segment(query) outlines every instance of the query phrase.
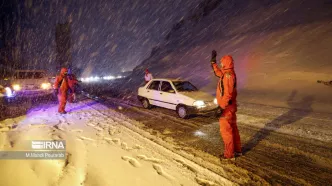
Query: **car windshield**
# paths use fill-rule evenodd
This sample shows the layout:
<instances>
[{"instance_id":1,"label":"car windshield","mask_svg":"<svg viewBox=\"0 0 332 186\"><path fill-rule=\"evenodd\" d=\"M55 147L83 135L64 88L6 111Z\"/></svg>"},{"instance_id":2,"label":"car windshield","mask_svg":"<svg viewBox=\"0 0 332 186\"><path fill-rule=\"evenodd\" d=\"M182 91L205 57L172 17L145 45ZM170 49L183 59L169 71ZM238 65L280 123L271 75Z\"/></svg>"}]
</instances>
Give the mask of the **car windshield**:
<instances>
[{"instance_id":1,"label":"car windshield","mask_svg":"<svg viewBox=\"0 0 332 186\"><path fill-rule=\"evenodd\" d=\"M18 72L15 74L15 78L18 79L40 79L44 77L44 73L42 72Z\"/></svg>"},{"instance_id":2,"label":"car windshield","mask_svg":"<svg viewBox=\"0 0 332 186\"><path fill-rule=\"evenodd\" d=\"M173 85L175 86L176 90L180 92L191 91L198 91L198 89L193 85L189 82L187 81L173 81Z\"/></svg>"}]
</instances>

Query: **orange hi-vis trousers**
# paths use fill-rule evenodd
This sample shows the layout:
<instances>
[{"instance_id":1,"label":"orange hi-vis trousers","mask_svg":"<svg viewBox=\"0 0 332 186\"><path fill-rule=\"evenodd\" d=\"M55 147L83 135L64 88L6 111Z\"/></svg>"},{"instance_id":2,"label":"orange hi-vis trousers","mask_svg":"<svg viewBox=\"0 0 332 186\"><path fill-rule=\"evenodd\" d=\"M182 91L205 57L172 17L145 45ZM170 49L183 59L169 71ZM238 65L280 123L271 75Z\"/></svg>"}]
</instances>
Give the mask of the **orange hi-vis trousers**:
<instances>
[{"instance_id":1,"label":"orange hi-vis trousers","mask_svg":"<svg viewBox=\"0 0 332 186\"><path fill-rule=\"evenodd\" d=\"M234 156L234 152L238 152L238 153L242 152L241 148L241 144L239 132L237 127L236 114L234 111L233 113L231 109L225 109L222 115L219 120L220 126L220 131L224 144L224 157L227 158L233 158Z\"/></svg>"},{"instance_id":2,"label":"orange hi-vis trousers","mask_svg":"<svg viewBox=\"0 0 332 186\"><path fill-rule=\"evenodd\" d=\"M60 91L58 95L58 99L59 103L58 112L65 112L65 108L67 100L67 94Z\"/></svg>"}]
</instances>

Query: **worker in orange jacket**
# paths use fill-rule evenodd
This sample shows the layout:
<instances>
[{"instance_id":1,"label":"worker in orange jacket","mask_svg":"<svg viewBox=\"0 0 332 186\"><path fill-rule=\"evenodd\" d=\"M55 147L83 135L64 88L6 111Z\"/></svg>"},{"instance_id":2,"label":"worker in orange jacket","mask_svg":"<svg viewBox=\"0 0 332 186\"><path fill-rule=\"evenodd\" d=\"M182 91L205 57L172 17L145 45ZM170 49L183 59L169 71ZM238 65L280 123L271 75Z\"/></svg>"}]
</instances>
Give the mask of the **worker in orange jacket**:
<instances>
[{"instance_id":1,"label":"worker in orange jacket","mask_svg":"<svg viewBox=\"0 0 332 186\"><path fill-rule=\"evenodd\" d=\"M69 87L68 76L67 78L68 69L66 68L62 68L59 75L57 76L53 87L58 98L59 103L58 112L61 114L66 114L65 108L67 100Z\"/></svg>"},{"instance_id":2,"label":"worker in orange jacket","mask_svg":"<svg viewBox=\"0 0 332 186\"><path fill-rule=\"evenodd\" d=\"M236 120L237 104L236 99L237 95L236 84L236 75L234 69L234 65L232 56L228 55L221 58L221 67L220 69L216 63L216 58L217 54L215 50L212 51L211 65L213 69L216 76L220 78L218 84L216 94L217 101L220 108L219 109L221 114L219 119L220 129L221 135L224 142L224 153L219 157L222 159L232 159L236 156L242 155L241 142Z\"/></svg>"}]
</instances>

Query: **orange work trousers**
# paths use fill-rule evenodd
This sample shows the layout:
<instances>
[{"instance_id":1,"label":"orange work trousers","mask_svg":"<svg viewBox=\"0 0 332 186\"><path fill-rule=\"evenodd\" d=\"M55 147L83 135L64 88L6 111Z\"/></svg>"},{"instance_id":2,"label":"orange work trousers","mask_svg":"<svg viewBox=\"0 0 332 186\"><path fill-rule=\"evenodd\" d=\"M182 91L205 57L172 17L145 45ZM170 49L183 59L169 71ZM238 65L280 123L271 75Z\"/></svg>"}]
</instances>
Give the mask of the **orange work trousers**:
<instances>
[{"instance_id":1,"label":"orange work trousers","mask_svg":"<svg viewBox=\"0 0 332 186\"><path fill-rule=\"evenodd\" d=\"M237 125L236 113L234 111L233 113L231 109L225 109L222 115L219 120L220 126L220 131L224 144L224 157L227 158L233 158L234 156L234 152L238 152L238 153L242 152L241 145L240 137Z\"/></svg>"},{"instance_id":2,"label":"orange work trousers","mask_svg":"<svg viewBox=\"0 0 332 186\"><path fill-rule=\"evenodd\" d=\"M58 111L59 112L65 112L65 108L67 100L67 94L65 93L59 92L58 97L59 104Z\"/></svg>"}]
</instances>

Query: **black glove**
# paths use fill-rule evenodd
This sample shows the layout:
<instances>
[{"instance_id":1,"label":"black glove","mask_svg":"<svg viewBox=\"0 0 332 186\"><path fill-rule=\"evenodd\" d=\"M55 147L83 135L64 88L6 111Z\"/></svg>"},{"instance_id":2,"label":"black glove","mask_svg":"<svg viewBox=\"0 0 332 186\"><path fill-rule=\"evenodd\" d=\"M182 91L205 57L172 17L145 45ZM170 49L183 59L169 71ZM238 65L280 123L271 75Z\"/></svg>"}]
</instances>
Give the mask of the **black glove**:
<instances>
[{"instance_id":1,"label":"black glove","mask_svg":"<svg viewBox=\"0 0 332 186\"><path fill-rule=\"evenodd\" d=\"M224 111L224 109L219 106L217 110L215 112L215 117L220 118Z\"/></svg>"},{"instance_id":2,"label":"black glove","mask_svg":"<svg viewBox=\"0 0 332 186\"><path fill-rule=\"evenodd\" d=\"M216 59L217 53L214 49L212 52L211 63L216 63Z\"/></svg>"}]
</instances>

